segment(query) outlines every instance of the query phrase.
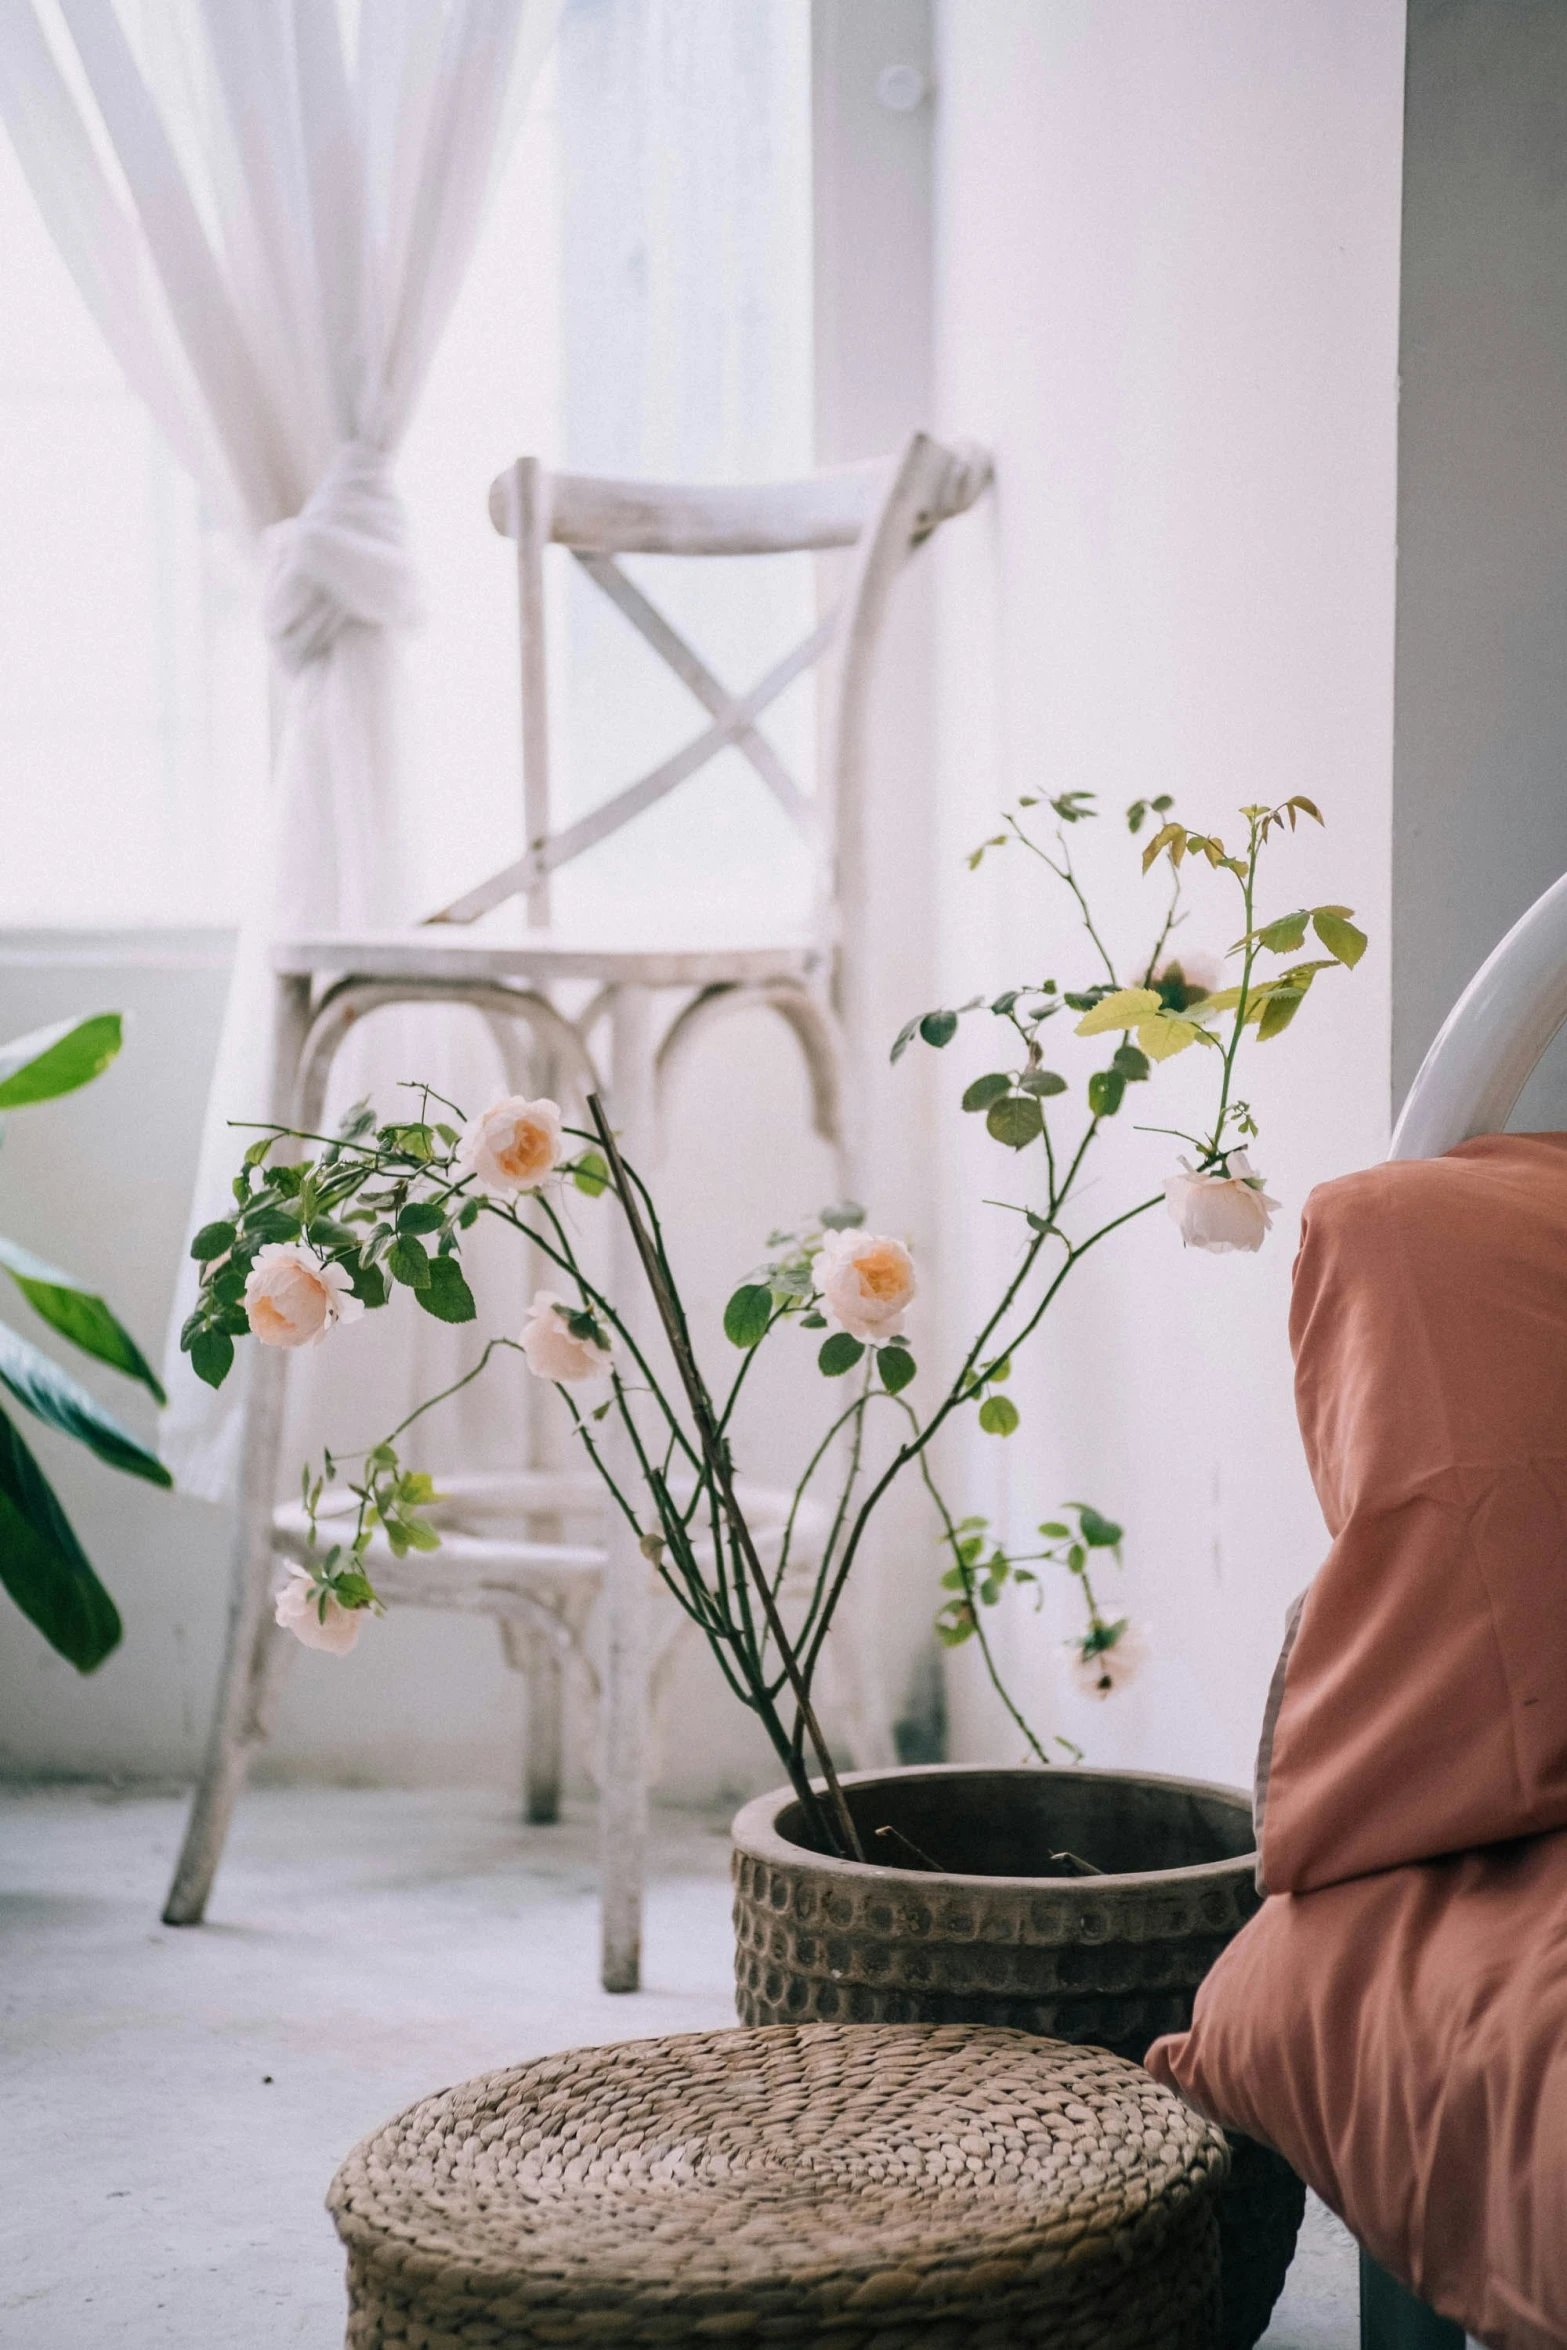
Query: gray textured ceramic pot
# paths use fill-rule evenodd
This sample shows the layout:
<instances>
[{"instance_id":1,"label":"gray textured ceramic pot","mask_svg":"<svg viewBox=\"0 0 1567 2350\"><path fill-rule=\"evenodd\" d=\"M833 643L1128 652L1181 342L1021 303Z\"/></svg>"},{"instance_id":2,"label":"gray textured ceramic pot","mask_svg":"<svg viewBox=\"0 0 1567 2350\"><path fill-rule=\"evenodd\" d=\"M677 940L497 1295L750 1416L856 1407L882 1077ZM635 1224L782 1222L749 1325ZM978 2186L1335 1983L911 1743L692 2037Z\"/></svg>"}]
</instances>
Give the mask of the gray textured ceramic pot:
<instances>
[{"instance_id":1,"label":"gray textured ceramic pot","mask_svg":"<svg viewBox=\"0 0 1567 2350\"><path fill-rule=\"evenodd\" d=\"M732 1831L738 2015L747 2024L816 2020L969 2022L1010 2026L1140 2060L1153 2038L1189 2023L1196 1988L1227 1942L1258 1908L1250 1801L1223 1786L1124 1771L993 1769L958 1765L850 1775L844 1789L865 1850L899 1856L904 1865L847 1862L811 1850L802 1807L790 1789L757 1800L738 1813ZM1247 2350L1263 2331L1287 2270L1304 2203L1300 2184L1277 2157L1240 2140L1221 2222L1225 2268L1224 2350ZM1093 1864L1102 1874L1077 1874L1062 1852Z\"/></svg>"}]
</instances>

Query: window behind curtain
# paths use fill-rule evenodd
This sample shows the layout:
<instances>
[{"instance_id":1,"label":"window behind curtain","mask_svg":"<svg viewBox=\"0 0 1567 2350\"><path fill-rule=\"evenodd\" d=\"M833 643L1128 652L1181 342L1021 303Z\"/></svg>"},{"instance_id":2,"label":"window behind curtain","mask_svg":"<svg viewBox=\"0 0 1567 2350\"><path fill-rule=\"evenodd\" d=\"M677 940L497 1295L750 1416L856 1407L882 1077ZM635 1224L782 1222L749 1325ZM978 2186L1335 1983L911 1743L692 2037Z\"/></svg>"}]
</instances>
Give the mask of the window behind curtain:
<instances>
[{"instance_id":1,"label":"window behind curtain","mask_svg":"<svg viewBox=\"0 0 1567 2350\"><path fill-rule=\"evenodd\" d=\"M408 641L408 803L422 911L517 853L521 843L514 572L486 514L489 480L524 450L581 470L725 480L806 470L811 446L809 76L807 0L571 0L398 467L423 576L427 626ZM241 911L268 762L267 679L247 561L216 531L105 350L37 216L8 146L0 146L0 720L0 924L100 926L227 923ZM764 921L804 910L804 864L764 789L732 753L562 885L561 909L625 917L634 899L724 895ZM578 813L682 742L704 717L586 580L560 585L559 810ZM743 688L811 623L809 568L767 558L701 580L655 562L633 567L726 682ZM797 686L769 725L779 749L809 777L810 688Z\"/></svg>"}]
</instances>

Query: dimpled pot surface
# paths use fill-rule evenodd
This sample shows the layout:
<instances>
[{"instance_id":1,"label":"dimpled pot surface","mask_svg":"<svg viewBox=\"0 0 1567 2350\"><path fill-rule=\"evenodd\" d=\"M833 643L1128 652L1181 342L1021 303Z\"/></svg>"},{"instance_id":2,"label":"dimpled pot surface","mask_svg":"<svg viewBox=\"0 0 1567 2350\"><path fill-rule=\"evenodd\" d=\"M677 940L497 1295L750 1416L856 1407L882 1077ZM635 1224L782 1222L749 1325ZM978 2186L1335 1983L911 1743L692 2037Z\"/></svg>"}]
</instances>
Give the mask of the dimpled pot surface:
<instances>
[{"instance_id":1,"label":"dimpled pot surface","mask_svg":"<svg viewBox=\"0 0 1567 2350\"><path fill-rule=\"evenodd\" d=\"M975 2023L1010 2027L1140 2060L1153 2039L1189 2023L1196 1988L1225 1945L1259 1908L1250 1799L1220 1785L1127 1772L955 1765L853 1775L842 1782L868 1863L845 1862L812 1850L801 1803L786 1789L747 1805L733 1822L737 2011L746 2025L813 2021ZM1261 2335L1291 2259L1305 2193L1279 2157L1235 2139L1235 2167L1220 2216L1225 2268L1224 2350L1246 2350ZM1062 1852L1094 1864L1100 1875L1077 1874Z\"/></svg>"}]
</instances>

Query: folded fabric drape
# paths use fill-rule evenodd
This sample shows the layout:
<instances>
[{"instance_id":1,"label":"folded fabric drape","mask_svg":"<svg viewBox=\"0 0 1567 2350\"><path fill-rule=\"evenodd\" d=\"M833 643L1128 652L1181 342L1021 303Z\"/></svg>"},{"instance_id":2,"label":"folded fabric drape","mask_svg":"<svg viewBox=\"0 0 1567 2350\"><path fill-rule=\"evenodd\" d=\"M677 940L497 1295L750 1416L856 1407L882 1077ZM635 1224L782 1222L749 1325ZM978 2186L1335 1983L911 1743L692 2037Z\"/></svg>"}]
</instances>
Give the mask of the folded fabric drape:
<instances>
[{"instance_id":1,"label":"folded fabric drape","mask_svg":"<svg viewBox=\"0 0 1567 2350\"><path fill-rule=\"evenodd\" d=\"M262 533L264 627L280 665L292 676L330 651L345 626L396 627L413 625L421 615L407 537L406 515L384 452L356 439L343 444L298 516L272 525Z\"/></svg>"},{"instance_id":2,"label":"folded fabric drape","mask_svg":"<svg viewBox=\"0 0 1567 2350\"><path fill-rule=\"evenodd\" d=\"M0 0L0 113L44 217L101 329L215 511L262 554L265 624L283 680L273 802L262 827L206 1125L191 1228L223 1211L236 1152L229 1121L256 1117L265 1099L269 1003L267 947L280 924L328 930L408 921L396 827L393 633L416 617L417 597L391 465L476 240L485 199L524 89L552 34L562 0L377 0L351 11L320 0L183 0L149 11L96 0ZM243 1374L214 1394L194 1379L177 1339L195 1284L188 1266L175 1297L166 1361L165 1454L185 1491L224 1499L237 1470Z\"/></svg>"}]
</instances>

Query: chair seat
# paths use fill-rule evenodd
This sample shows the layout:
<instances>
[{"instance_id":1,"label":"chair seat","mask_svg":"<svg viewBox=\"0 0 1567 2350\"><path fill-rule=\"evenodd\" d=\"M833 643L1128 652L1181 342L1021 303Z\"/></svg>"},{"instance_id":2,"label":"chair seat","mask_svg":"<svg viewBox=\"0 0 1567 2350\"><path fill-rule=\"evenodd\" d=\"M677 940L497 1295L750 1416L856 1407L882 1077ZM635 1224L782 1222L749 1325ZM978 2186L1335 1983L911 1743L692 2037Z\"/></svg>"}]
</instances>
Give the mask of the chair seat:
<instances>
[{"instance_id":1,"label":"chair seat","mask_svg":"<svg viewBox=\"0 0 1567 2350\"><path fill-rule=\"evenodd\" d=\"M409 930L287 937L273 944L273 969L281 976L325 975L397 982L475 983L517 981L540 985L572 979L653 987L701 987L807 981L822 969L822 954L817 943L798 938L768 942L685 939L676 934L639 940L551 929L520 938L481 938L452 925L431 924Z\"/></svg>"},{"instance_id":2,"label":"chair seat","mask_svg":"<svg viewBox=\"0 0 1567 2350\"><path fill-rule=\"evenodd\" d=\"M1215 2200L1228 2160L1221 2135L1135 2066L1102 2052L988 2027L813 2025L730 2030L573 2051L480 2078L422 2101L361 2144L335 2178L327 2202L348 2252L349 2350L412 2346L661 2345L789 2343L801 2350L953 2350L1211 2350L1219 2310Z\"/></svg>"},{"instance_id":3,"label":"chair seat","mask_svg":"<svg viewBox=\"0 0 1567 2350\"><path fill-rule=\"evenodd\" d=\"M530 1620L543 1602L553 1612L577 1612L597 1591L606 1563L601 1532L609 1511L605 1491L593 1471L560 1470L435 1477L441 1498L421 1513L440 1534L440 1550L397 1557L378 1529L365 1561L371 1580L387 1602ZM329 1493L318 1513L319 1536L313 1544L310 1520L299 1501L283 1505L273 1515L273 1546L278 1555L304 1565L323 1546L342 1539L358 1507L352 1493ZM740 1482L736 1489L765 1568L777 1565L792 1498L789 1494ZM795 1514L790 1567L813 1574L827 1534L827 1516L818 1505L806 1502ZM539 1539L529 1529L530 1519L585 1521L585 1540ZM699 1555L710 1542L697 1537Z\"/></svg>"}]
</instances>

